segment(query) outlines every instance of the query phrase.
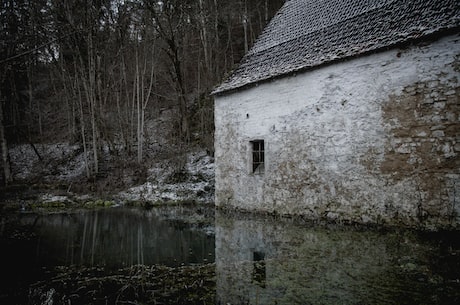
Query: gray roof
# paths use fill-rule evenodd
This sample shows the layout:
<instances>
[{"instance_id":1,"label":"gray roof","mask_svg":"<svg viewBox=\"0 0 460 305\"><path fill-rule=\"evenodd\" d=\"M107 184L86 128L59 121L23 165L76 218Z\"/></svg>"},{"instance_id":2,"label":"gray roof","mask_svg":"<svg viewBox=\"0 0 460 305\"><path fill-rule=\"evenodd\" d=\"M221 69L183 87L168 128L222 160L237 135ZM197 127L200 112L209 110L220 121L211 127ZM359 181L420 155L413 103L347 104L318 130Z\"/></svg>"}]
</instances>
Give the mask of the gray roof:
<instances>
[{"instance_id":1,"label":"gray roof","mask_svg":"<svg viewBox=\"0 0 460 305\"><path fill-rule=\"evenodd\" d=\"M213 94L222 93L276 77L339 60L398 45L433 35L458 31L460 24L460 0L288 0L267 26L252 48L243 58L238 68L219 86L214 90Z\"/></svg>"}]
</instances>

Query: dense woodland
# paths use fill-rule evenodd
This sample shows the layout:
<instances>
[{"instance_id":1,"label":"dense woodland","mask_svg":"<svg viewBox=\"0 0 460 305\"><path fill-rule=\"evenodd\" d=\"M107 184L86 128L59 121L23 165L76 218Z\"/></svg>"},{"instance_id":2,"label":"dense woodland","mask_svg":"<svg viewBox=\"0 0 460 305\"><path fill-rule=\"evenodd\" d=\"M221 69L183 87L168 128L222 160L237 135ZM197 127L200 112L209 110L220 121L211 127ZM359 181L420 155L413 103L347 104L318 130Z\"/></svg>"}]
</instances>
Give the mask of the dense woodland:
<instances>
[{"instance_id":1,"label":"dense woodland","mask_svg":"<svg viewBox=\"0 0 460 305\"><path fill-rule=\"evenodd\" d=\"M98 175L100 155L103 149L138 163L143 162L148 144L158 131L148 128L148 122L160 119L168 112L169 130L160 130L168 135L170 151L181 151L197 145L212 152L213 146L213 100L209 93L238 63L269 20L283 4L284 0L77 0L2 0L0 6L0 102L0 134L4 183L11 180L8 163L8 145L65 142L79 145L85 154L86 177Z\"/></svg>"}]
</instances>

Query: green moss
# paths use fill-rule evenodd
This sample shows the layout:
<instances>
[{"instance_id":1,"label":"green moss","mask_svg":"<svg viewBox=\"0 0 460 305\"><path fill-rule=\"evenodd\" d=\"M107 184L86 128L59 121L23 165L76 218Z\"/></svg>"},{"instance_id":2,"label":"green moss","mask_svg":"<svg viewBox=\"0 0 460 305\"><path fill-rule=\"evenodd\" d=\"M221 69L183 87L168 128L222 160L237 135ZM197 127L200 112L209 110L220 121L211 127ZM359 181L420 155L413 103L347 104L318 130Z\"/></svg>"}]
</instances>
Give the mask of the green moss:
<instances>
[{"instance_id":1,"label":"green moss","mask_svg":"<svg viewBox=\"0 0 460 305\"><path fill-rule=\"evenodd\" d=\"M124 204L129 207L139 207L148 208L164 206L192 206L197 204L197 202L193 200L183 199L185 200L158 200L154 201L142 200L138 200L126 201Z\"/></svg>"},{"instance_id":2,"label":"green moss","mask_svg":"<svg viewBox=\"0 0 460 305\"><path fill-rule=\"evenodd\" d=\"M94 201L88 201L84 203L84 206L87 207L94 207L95 205Z\"/></svg>"},{"instance_id":3,"label":"green moss","mask_svg":"<svg viewBox=\"0 0 460 305\"><path fill-rule=\"evenodd\" d=\"M115 202L111 200L98 199L93 201L88 201L84 203L84 207L89 208L106 207L110 207L115 205Z\"/></svg>"},{"instance_id":4,"label":"green moss","mask_svg":"<svg viewBox=\"0 0 460 305\"><path fill-rule=\"evenodd\" d=\"M46 202L41 202L33 204L31 206L32 209L40 208L51 209L59 209L68 207L66 202L58 201L48 201Z\"/></svg>"}]
</instances>

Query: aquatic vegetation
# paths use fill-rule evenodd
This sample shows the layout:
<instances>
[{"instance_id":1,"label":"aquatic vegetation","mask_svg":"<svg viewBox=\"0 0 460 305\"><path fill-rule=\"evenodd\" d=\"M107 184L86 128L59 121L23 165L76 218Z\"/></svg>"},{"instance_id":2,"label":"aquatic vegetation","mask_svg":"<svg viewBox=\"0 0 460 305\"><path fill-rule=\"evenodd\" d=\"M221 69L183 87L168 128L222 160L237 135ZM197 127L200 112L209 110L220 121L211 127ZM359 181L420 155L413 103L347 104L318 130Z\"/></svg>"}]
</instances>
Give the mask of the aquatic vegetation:
<instances>
[{"instance_id":1,"label":"aquatic vegetation","mask_svg":"<svg viewBox=\"0 0 460 305\"><path fill-rule=\"evenodd\" d=\"M202 305L215 304L215 263L197 266L169 267L156 265L150 266L139 265L121 269L113 273L108 273L102 268L59 267L49 271L52 275L50 279L33 284L30 289L29 299L32 304L117 304L198 304Z\"/></svg>"}]
</instances>

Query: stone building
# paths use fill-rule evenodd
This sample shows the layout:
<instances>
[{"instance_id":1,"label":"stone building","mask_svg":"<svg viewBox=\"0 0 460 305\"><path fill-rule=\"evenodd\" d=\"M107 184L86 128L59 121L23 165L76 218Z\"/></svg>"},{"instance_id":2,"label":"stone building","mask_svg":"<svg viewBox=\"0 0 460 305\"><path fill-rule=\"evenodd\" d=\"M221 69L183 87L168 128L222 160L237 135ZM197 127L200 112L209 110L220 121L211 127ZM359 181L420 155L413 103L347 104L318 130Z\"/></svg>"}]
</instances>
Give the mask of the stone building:
<instances>
[{"instance_id":1,"label":"stone building","mask_svg":"<svg viewBox=\"0 0 460 305\"><path fill-rule=\"evenodd\" d=\"M429 228L460 226L460 34L460 3L456 0L288 0L269 24L238 67L213 93L215 98L215 128L216 206L272 213L299 215L315 219L325 219L348 222L396 224Z\"/></svg>"}]
</instances>

